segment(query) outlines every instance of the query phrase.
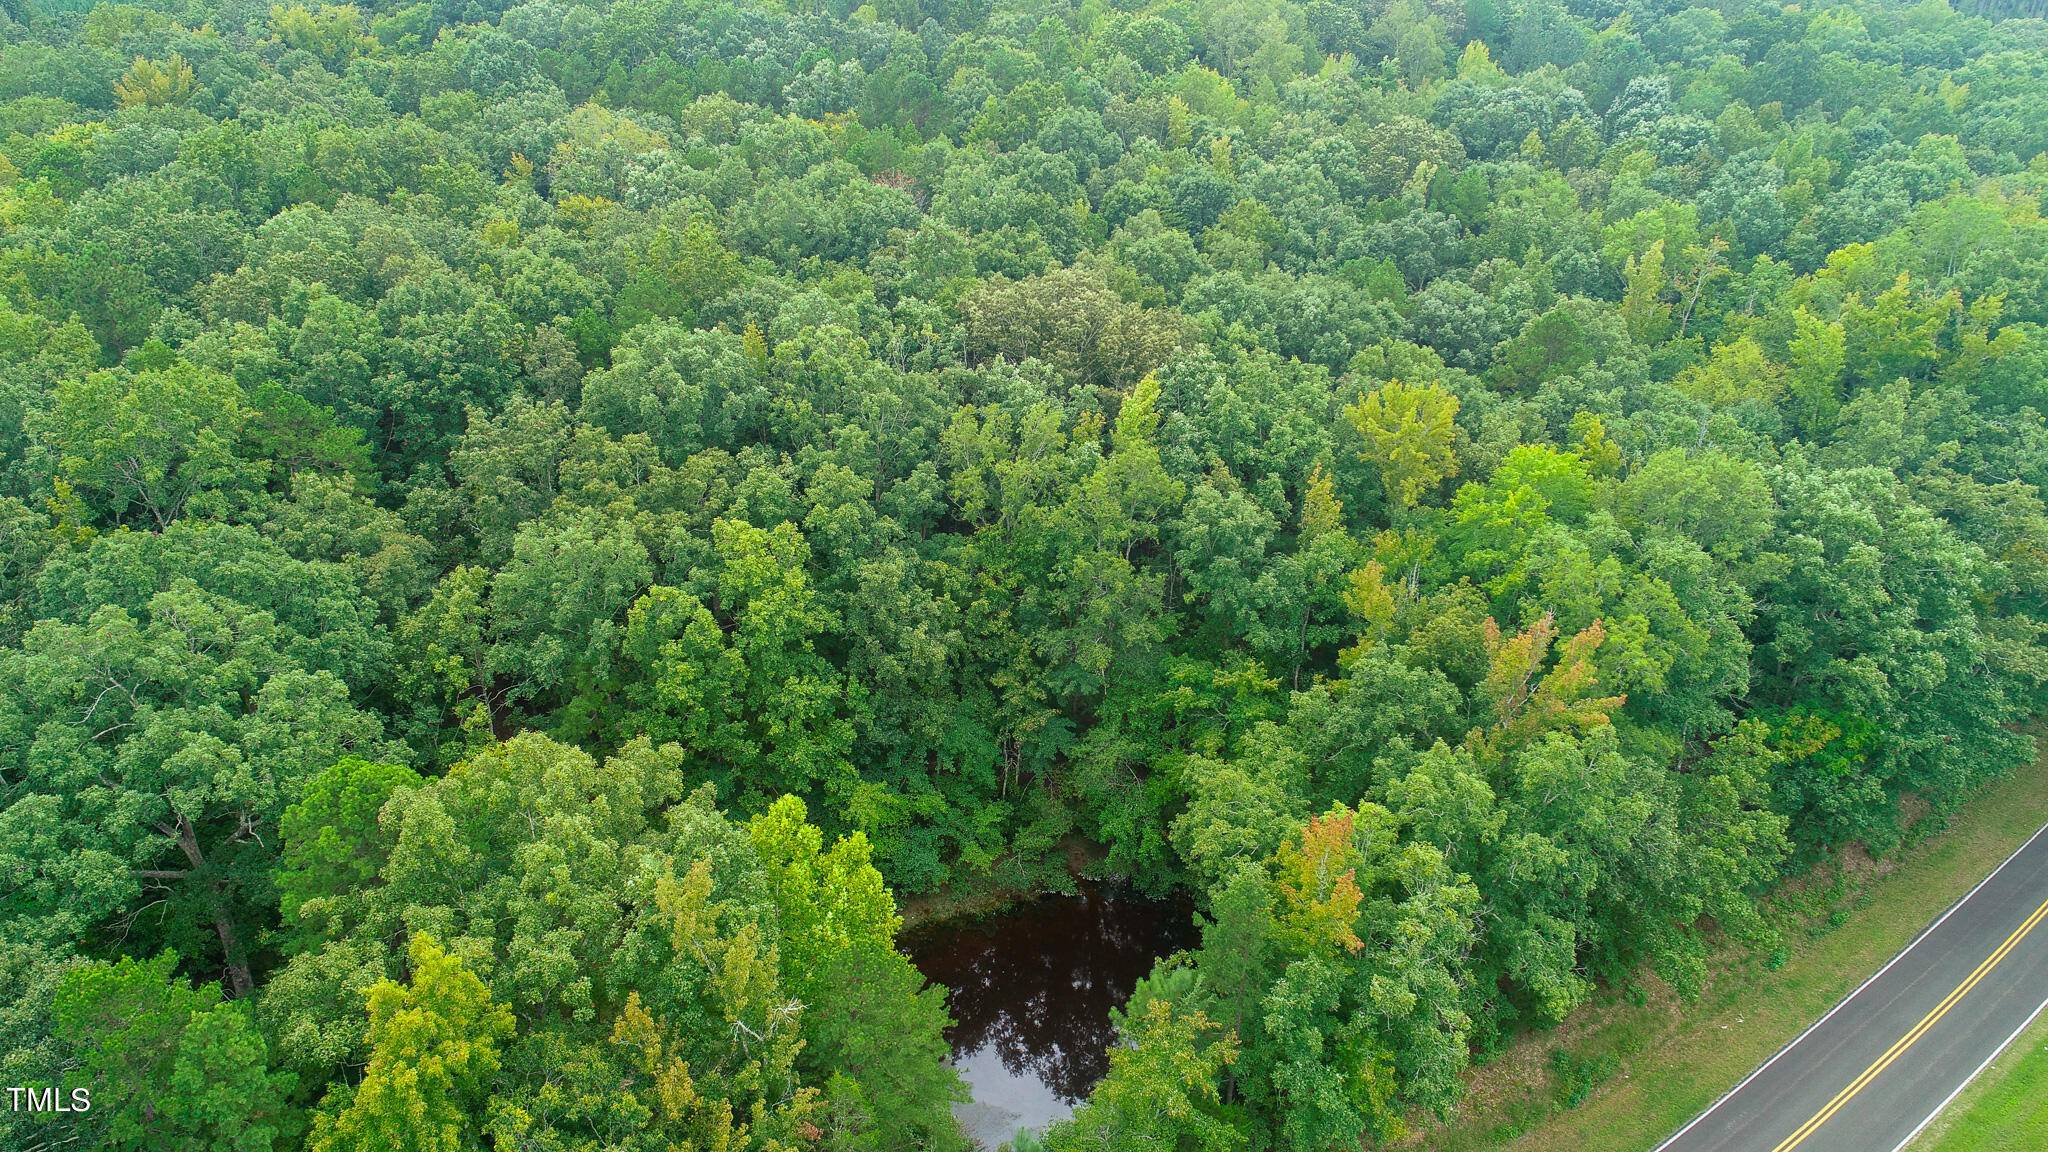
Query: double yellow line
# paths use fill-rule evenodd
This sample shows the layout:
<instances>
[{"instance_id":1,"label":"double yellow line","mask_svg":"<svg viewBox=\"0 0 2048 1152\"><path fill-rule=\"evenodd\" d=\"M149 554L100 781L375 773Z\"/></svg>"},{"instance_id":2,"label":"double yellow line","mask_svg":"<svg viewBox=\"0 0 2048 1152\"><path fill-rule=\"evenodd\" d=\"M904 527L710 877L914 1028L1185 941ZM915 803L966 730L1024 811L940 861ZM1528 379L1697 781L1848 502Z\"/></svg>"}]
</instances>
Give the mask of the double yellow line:
<instances>
[{"instance_id":1,"label":"double yellow line","mask_svg":"<svg viewBox=\"0 0 2048 1152\"><path fill-rule=\"evenodd\" d=\"M1911 1030L1797 1130L1774 1148L1772 1152L1791 1152L1909 1049L2008 955L2048 914L2048 901L2044 901L2012 934L1939 1004L1918 1022Z\"/></svg>"}]
</instances>

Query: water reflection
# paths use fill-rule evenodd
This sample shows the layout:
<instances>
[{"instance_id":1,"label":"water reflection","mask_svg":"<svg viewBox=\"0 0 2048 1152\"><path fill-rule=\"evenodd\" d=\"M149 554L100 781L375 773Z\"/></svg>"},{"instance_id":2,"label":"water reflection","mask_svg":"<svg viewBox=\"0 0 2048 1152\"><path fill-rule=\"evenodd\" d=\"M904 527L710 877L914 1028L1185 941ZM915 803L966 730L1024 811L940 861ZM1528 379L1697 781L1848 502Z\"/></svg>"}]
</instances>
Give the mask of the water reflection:
<instances>
[{"instance_id":1,"label":"water reflection","mask_svg":"<svg viewBox=\"0 0 2048 1152\"><path fill-rule=\"evenodd\" d=\"M969 1134L989 1149L1009 1139L1020 1126L1038 1129L1069 1114L1108 1069L1107 1050L1114 1036L1109 1017L1157 957L1195 943L1188 907L1089 889L1076 897L1041 897L988 917L936 924L911 934L904 946L928 979L948 987L955 1025L948 1035L957 1067L973 1092L973 1102L958 1113Z\"/></svg>"}]
</instances>

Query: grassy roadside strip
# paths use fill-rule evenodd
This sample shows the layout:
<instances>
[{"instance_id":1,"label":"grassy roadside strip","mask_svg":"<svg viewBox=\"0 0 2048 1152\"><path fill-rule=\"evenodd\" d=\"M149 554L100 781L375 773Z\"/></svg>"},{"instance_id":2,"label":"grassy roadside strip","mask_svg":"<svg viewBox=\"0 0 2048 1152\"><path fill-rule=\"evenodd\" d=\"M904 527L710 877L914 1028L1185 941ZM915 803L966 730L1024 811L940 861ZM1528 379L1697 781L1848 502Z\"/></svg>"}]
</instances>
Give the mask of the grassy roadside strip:
<instances>
[{"instance_id":1,"label":"grassy roadside strip","mask_svg":"<svg viewBox=\"0 0 2048 1152\"><path fill-rule=\"evenodd\" d=\"M1991 1066L1986 1069L1912 1145L1908 1152L2035 1152L2048 1147L2048 1012L2044 1012Z\"/></svg>"},{"instance_id":2,"label":"grassy roadside strip","mask_svg":"<svg viewBox=\"0 0 2048 1152\"><path fill-rule=\"evenodd\" d=\"M1784 945L1769 956L1731 947L1712 960L1713 975L1698 1001L1684 1003L1652 977L1633 989L1606 991L1556 1030L1523 1038L1468 1075L1466 1099L1448 1121L1418 1125L1404 1146L1439 1152L1644 1152L1727 1090L1910 942L1928 923L2048 821L2048 755L1966 803L1943 830L1878 863L1851 854L1791 886L1772 900L1770 912Z\"/></svg>"}]
</instances>

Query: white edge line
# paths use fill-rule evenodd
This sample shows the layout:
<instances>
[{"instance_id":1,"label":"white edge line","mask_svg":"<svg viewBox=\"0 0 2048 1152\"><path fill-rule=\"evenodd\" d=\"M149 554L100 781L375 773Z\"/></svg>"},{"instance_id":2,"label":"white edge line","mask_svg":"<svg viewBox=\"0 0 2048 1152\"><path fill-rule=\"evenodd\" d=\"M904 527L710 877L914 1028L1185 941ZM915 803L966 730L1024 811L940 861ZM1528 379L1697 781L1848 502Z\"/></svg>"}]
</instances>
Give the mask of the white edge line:
<instances>
[{"instance_id":1,"label":"white edge line","mask_svg":"<svg viewBox=\"0 0 2048 1152\"><path fill-rule=\"evenodd\" d=\"M2001 1055L2019 1038L2048 1007L2048 1000L2044 1000L2030 1015L1931 1112L1891 1151L1902 1152L1944 1111Z\"/></svg>"},{"instance_id":2,"label":"white edge line","mask_svg":"<svg viewBox=\"0 0 2048 1152\"><path fill-rule=\"evenodd\" d=\"M2005 866L2022 854L2048 830L2048 824L2044 824L2018 848L1946 910L1908 945L1825 1014L1746 1076L1743 1080L1651 1151L1663 1152L1683 1137L1829 1020L1916 948L2003 870Z\"/></svg>"}]
</instances>

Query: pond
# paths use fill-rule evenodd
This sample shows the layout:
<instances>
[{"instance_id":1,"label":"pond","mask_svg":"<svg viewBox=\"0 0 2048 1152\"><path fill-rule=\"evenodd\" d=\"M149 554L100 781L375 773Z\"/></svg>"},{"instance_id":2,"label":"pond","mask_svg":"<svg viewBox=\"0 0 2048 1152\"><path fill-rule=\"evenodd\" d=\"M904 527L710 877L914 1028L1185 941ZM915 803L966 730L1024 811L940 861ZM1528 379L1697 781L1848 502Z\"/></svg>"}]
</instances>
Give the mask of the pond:
<instances>
[{"instance_id":1,"label":"pond","mask_svg":"<svg viewBox=\"0 0 2048 1152\"><path fill-rule=\"evenodd\" d=\"M906 935L905 950L928 979L949 988L954 1027L948 1032L954 1062L974 1097L955 1111L968 1135L992 1151L1022 1128L1040 1129L1067 1116L1108 1069L1108 1047L1114 1038L1109 1012L1123 1003L1157 957L1197 943L1189 906L1178 902L1156 902L1113 890L1089 888L1074 896L1043 895L988 916L950 920L921 927Z\"/></svg>"}]
</instances>

